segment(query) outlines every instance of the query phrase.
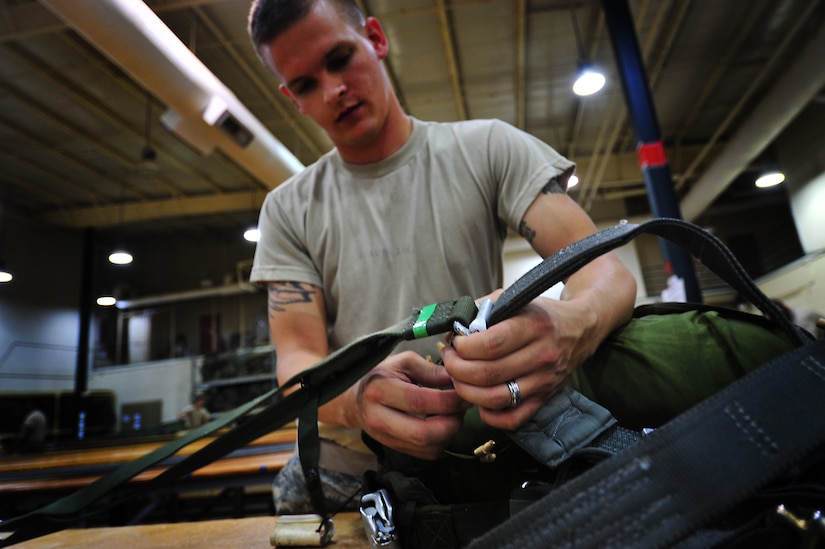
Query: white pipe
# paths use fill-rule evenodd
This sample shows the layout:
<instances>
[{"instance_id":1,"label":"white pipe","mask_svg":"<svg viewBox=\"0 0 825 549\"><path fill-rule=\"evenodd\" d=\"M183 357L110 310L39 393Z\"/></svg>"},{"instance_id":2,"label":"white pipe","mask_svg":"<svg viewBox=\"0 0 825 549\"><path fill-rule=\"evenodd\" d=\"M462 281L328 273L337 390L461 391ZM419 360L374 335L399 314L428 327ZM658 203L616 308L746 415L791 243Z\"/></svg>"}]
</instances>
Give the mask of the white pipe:
<instances>
[{"instance_id":1,"label":"white pipe","mask_svg":"<svg viewBox=\"0 0 825 549\"><path fill-rule=\"evenodd\" d=\"M304 167L292 153L270 133L221 81L192 53L142 0L97 0L93 2L73 0L41 0L41 2L138 82L181 116L187 128L196 130L199 143L213 143L242 167L268 187L273 188ZM253 139L245 148L240 145L217 127L208 124L202 117L215 96L225 103L229 112L252 133Z\"/></svg>"},{"instance_id":2,"label":"white pipe","mask_svg":"<svg viewBox=\"0 0 825 549\"><path fill-rule=\"evenodd\" d=\"M796 57L793 63L740 127L720 154L681 201L682 218L694 222L748 165L776 138L821 91L825 84L825 28L824 25Z\"/></svg>"}]
</instances>

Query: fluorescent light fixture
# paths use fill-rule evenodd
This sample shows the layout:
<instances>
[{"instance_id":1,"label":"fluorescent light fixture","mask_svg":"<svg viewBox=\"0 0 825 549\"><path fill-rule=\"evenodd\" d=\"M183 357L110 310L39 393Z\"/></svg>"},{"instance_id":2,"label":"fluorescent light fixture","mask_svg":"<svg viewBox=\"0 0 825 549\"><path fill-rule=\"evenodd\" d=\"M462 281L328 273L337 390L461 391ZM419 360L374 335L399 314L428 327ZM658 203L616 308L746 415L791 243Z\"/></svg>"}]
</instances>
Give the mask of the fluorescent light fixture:
<instances>
[{"instance_id":1,"label":"fluorescent light fixture","mask_svg":"<svg viewBox=\"0 0 825 549\"><path fill-rule=\"evenodd\" d=\"M96 301L97 305L101 306L106 307L114 306L117 301L115 297L111 296L99 296Z\"/></svg>"},{"instance_id":2,"label":"fluorescent light fixture","mask_svg":"<svg viewBox=\"0 0 825 549\"><path fill-rule=\"evenodd\" d=\"M572 174L569 178L567 184L567 189L570 189L576 186L579 182L579 178L574 174Z\"/></svg>"},{"instance_id":3,"label":"fluorescent light fixture","mask_svg":"<svg viewBox=\"0 0 825 549\"><path fill-rule=\"evenodd\" d=\"M604 75L592 67L587 66L581 69L573 86L573 92L580 96L588 96L594 94L604 87L606 80Z\"/></svg>"},{"instance_id":4,"label":"fluorescent light fixture","mask_svg":"<svg viewBox=\"0 0 825 549\"><path fill-rule=\"evenodd\" d=\"M13 278L13 274L5 269L0 269L0 283L6 283L10 282Z\"/></svg>"},{"instance_id":5,"label":"fluorescent light fixture","mask_svg":"<svg viewBox=\"0 0 825 549\"><path fill-rule=\"evenodd\" d=\"M126 265L132 263L133 257L130 253L122 250L118 250L113 252L108 256L108 260L112 263L118 265Z\"/></svg>"},{"instance_id":6,"label":"fluorescent light fixture","mask_svg":"<svg viewBox=\"0 0 825 549\"><path fill-rule=\"evenodd\" d=\"M252 242L258 242L260 238L260 230L256 227L247 229L244 233L244 237L247 241Z\"/></svg>"},{"instance_id":7,"label":"fluorescent light fixture","mask_svg":"<svg viewBox=\"0 0 825 549\"><path fill-rule=\"evenodd\" d=\"M781 184L785 179L784 173L777 171L772 171L764 174L758 178L755 182L755 186L759 188L766 188L775 186Z\"/></svg>"}]
</instances>

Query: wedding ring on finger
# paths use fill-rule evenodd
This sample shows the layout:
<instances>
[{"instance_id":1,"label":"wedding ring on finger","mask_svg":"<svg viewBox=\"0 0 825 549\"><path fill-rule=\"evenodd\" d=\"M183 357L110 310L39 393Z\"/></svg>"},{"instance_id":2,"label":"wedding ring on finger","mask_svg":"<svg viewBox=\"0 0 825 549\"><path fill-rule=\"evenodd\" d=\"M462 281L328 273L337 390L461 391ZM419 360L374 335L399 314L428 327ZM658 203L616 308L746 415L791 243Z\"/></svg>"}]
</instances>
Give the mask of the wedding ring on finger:
<instances>
[{"instance_id":1,"label":"wedding ring on finger","mask_svg":"<svg viewBox=\"0 0 825 549\"><path fill-rule=\"evenodd\" d=\"M515 379L511 379L506 384L508 389L510 393L511 400L510 401L510 408L514 408L519 405L522 399L521 394L520 388Z\"/></svg>"}]
</instances>

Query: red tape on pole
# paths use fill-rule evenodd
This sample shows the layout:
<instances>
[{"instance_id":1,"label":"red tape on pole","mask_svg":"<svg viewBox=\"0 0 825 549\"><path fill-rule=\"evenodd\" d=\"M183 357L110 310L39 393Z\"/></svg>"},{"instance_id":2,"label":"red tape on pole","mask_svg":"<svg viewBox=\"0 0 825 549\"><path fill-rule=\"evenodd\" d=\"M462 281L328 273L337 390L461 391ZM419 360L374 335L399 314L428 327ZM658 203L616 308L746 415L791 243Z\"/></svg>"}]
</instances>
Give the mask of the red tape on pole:
<instances>
[{"instance_id":1,"label":"red tape on pole","mask_svg":"<svg viewBox=\"0 0 825 549\"><path fill-rule=\"evenodd\" d=\"M637 154L640 168L643 170L649 167L658 167L667 165L667 158L664 147L661 141L650 143L640 143L637 149Z\"/></svg>"}]
</instances>

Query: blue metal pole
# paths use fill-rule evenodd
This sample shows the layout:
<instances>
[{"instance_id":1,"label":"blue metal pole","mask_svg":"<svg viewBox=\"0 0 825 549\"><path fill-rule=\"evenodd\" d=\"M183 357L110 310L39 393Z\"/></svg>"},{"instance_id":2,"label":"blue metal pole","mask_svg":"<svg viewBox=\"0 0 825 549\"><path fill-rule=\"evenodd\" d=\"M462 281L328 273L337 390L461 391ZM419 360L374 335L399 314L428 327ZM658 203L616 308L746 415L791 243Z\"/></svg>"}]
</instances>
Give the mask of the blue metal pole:
<instances>
[{"instance_id":1,"label":"blue metal pole","mask_svg":"<svg viewBox=\"0 0 825 549\"><path fill-rule=\"evenodd\" d=\"M618 68L621 74L624 94L637 141L637 153L653 216L658 217L682 218L660 132L659 126L647 81L647 76L640 50L634 24L627 0L602 0L602 5ZM661 238L660 243L667 267L683 280L687 301L698 303L703 301L691 256L680 247Z\"/></svg>"}]
</instances>

